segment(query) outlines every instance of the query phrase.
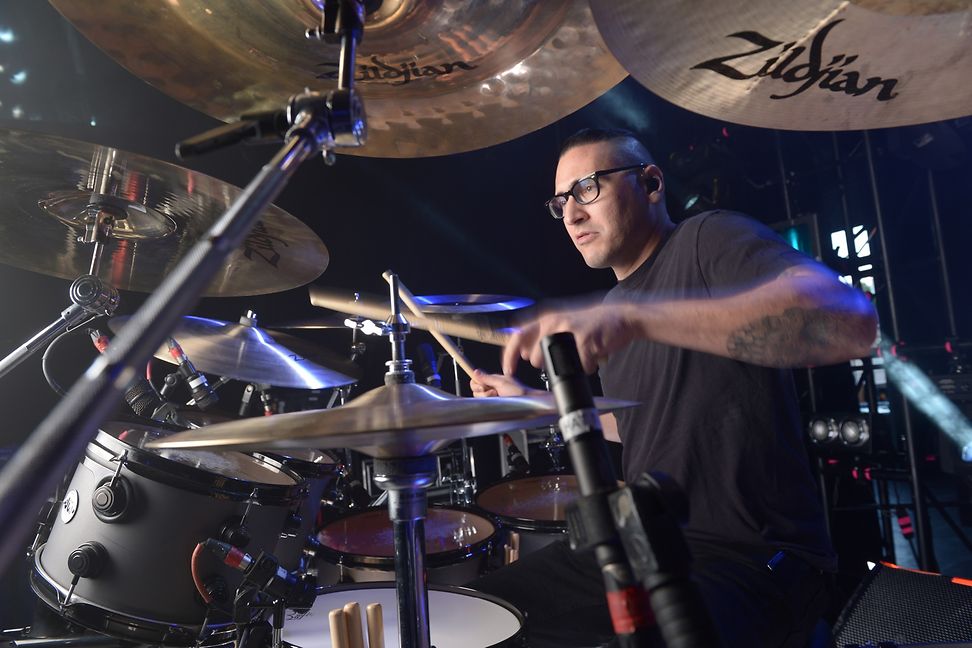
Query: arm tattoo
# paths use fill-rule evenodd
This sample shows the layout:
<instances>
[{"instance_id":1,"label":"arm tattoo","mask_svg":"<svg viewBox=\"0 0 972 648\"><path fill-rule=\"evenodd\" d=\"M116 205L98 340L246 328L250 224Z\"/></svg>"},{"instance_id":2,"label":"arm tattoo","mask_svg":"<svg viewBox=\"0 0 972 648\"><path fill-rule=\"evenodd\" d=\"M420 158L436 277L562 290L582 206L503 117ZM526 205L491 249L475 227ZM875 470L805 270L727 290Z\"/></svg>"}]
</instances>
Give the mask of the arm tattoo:
<instances>
[{"instance_id":1,"label":"arm tattoo","mask_svg":"<svg viewBox=\"0 0 972 648\"><path fill-rule=\"evenodd\" d=\"M828 363L833 344L846 335L846 318L825 310L798 308L794 307L784 311L782 315L765 316L732 332L727 339L728 354L733 359L764 366L782 367L803 366Z\"/></svg>"}]
</instances>

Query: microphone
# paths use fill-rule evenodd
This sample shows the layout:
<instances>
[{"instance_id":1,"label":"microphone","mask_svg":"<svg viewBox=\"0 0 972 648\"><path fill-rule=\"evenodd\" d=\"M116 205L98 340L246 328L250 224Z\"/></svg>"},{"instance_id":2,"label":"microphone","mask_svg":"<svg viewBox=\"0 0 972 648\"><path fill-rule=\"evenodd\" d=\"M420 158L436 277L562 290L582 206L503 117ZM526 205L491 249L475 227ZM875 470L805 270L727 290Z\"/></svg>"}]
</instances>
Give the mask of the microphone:
<instances>
[{"instance_id":1,"label":"microphone","mask_svg":"<svg viewBox=\"0 0 972 648\"><path fill-rule=\"evenodd\" d=\"M189 386L194 404L204 410L217 402L219 398L208 382L204 375L198 372L182 348L175 339L169 338L168 344L169 352L178 365L178 370Z\"/></svg>"},{"instance_id":2,"label":"microphone","mask_svg":"<svg viewBox=\"0 0 972 648\"><path fill-rule=\"evenodd\" d=\"M253 583L262 591L277 599L285 599L288 608L307 609L312 607L317 595L317 586L313 579L305 580L281 567L278 560L272 555L262 551L257 558L230 544L209 537L202 544L204 548L214 553L225 564L243 573L246 579Z\"/></svg>"},{"instance_id":3,"label":"microphone","mask_svg":"<svg viewBox=\"0 0 972 648\"><path fill-rule=\"evenodd\" d=\"M503 433L503 441L506 449L507 457L507 461L510 467L509 476L523 476L529 474L530 470L530 465L517 446L510 435Z\"/></svg>"},{"instance_id":4,"label":"microphone","mask_svg":"<svg viewBox=\"0 0 972 648\"><path fill-rule=\"evenodd\" d=\"M438 372L437 361L436 355L432 345L426 342L418 345L418 350L420 358L420 369L425 376L425 380L426 384L438 388L442 387L441 376Z\"/></svg>"},{"instance_id":5,"label":"microphone","mask_svg":"<svg viewBox=\"0 0 972 648\"><path fill-rule=\"evenodd\" d=\"M134 379L125 391L124 398L135 414L143 418L151 419L161 423L169 422L178 424L180 417L174 404L162 399L154 388L145 378L140 376ZM110 342L109 338L98 329L88 328L88 332L94 346L101 353L105 352Z\"/></svg>"}]
</instances>

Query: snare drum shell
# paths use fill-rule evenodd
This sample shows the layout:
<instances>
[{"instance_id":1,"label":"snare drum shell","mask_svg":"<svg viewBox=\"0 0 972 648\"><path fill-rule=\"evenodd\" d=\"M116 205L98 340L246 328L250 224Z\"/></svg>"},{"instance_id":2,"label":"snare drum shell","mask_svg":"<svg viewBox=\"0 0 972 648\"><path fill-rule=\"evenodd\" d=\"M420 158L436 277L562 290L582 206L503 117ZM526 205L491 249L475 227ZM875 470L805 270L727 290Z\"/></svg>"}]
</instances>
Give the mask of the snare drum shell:
<instances>
[{"instance_id":1,"label":"snare drum shell","mask_svg":"<svg viewBox=\"0 0 972 648\"><path fill-rule=\"evenodd\" d=\"M39 548L35 560L37 575L58 590L61 599L70 587L73 575L68 568L68 557L82 542L98 542L106 548L108 558L104 568L95 578L80 578L72 596L72 603L84 603L112 614L166 624L197 627L205 620L206 608L196 590L190 571L190 559L196 544L210 537L219 538L222 523L240 517L246 508L246 502L217 493L205 494L206 484L199 484L198 492L166 483L157 476L149 477L144 474L136 457L130 456L119 474L132 484L135 497L128 514L119 521L105 522L96 517L92 505L92 494L102 480L112 477L118 464L112 460L120 442L102 431L89 446L69 485L67 493L77 493L77 507L72 517L58 511L47 542ZM284 499L272 505L251 505L245 524L251 536L245 550L256 556L262 550L272 551L275 547L289 509L298 501ZM212 555L202 554L198 569L203 579L216 574L226 580L226 595L231 598L243 578L240 573L224 565ZM215 483L235 480L210 474ZM293 491L296 497L297 477L291 476ZM47 600L55 608L58 602Z\"/></svg>"},{"instance_id":2,"label":"snare drum shell","mask_svg":"<svg viewBox=\"0 0 972 648\"><path fill-rule=\"evenodd\" d=\"M324 527L317 537L322 545L318 552L318 581L324 584L382 582L395 580L394 547L392 524L385 508L361 511L334 521ZM484 512L470 508L437 506L428 508L428 517L425 521L426 551L425 561L429 582L444 585L462 585L485 573L490 553L493 547L497 526Z\"/></svg>"}]
</instances>

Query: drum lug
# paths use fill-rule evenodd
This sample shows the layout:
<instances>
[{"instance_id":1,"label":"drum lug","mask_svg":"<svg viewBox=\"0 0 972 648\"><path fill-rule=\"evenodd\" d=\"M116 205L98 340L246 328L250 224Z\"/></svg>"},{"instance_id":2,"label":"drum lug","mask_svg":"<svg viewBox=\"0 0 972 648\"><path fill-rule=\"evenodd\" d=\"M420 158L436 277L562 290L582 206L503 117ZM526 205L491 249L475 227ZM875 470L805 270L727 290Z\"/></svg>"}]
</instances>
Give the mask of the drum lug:
<instances>
[{"instance_id":1,"label":"drum lug","mask_svg":"<svg viewBox=\"0 0 972 648\"><path fill-rule=\"evenodd\" d=\"M244 517L238 518L232 517L225 521L220 528L220 540L227 543L244 550L251 540L251 536L245 524L245 514Z\"/></svg>"}]
</instances>

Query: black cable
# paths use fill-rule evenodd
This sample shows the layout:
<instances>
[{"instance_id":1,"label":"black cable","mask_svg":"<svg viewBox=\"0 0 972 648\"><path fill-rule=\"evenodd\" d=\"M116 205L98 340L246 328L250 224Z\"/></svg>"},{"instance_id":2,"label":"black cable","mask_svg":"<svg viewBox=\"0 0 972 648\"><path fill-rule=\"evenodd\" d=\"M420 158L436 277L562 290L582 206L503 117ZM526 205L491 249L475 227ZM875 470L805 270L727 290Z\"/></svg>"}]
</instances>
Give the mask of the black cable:
<instances>
[{"instance_id":1,"label":"black cable","mask_svg":"<svg viewBox=\"0 0 972 648\"><path fill-rule=\"evenodd\" d=\"M52 340L45 351L42 357L41 367L45 379L50 387L60 396L66 396L66 391L54 378L50 371L48 364L49 359L52 351L59 342L69 334L75 331L94 320L97 316L95 315L76 325L76 326L61 333Z\"/></svg>"}]
</instances>

